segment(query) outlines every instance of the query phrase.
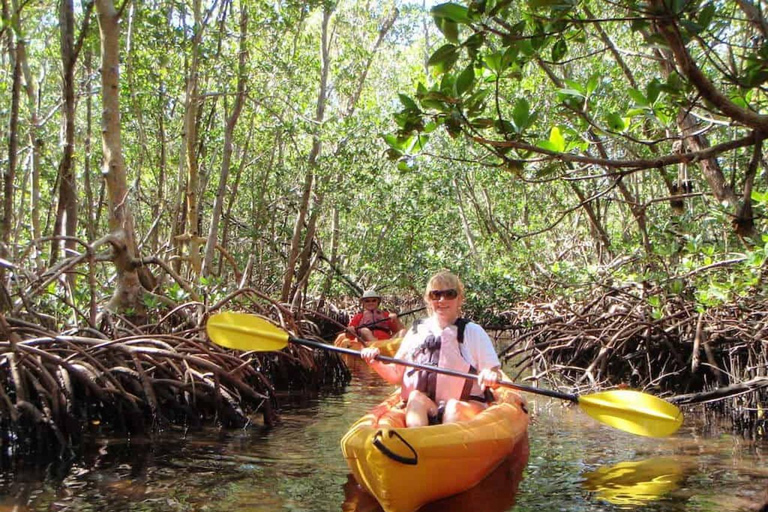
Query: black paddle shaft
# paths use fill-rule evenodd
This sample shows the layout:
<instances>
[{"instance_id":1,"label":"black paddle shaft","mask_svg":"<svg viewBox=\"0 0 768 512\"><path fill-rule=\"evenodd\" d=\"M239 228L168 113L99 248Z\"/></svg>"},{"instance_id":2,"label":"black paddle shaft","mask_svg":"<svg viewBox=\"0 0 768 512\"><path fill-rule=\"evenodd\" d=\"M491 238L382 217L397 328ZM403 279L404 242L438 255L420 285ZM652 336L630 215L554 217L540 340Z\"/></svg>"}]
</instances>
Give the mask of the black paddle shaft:
<instances>
[{"instance_id":1,"label":"black paddle shaft","mask_svg":"<svg viewBox=\"0 0 768 512\"><path fill-rule=\"evenodd\" d=\"M378 355L377 360L387 363L392 363L432 372L473 380L478 376L471 374L450 369L444 368L407 361L386 356ZM578 402L578 396L576 395L540 388L521 385L505 380L500 380L499 385L521 391L567 400L576 403ZM356 350L304 339L289 337L289 341L298 344L314 348L323 349L354 356L361 357L361 352Z\"/></svg>"}]
</instances>

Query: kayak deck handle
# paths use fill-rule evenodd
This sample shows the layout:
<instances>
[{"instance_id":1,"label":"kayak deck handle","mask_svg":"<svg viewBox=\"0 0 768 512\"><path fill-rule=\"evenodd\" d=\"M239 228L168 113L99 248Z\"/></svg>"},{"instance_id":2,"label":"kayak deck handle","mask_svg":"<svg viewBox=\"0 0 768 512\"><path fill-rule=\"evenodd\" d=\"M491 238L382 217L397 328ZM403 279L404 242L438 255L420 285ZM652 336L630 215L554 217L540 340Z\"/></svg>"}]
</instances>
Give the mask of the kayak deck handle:
<instances>
[{"instance_id":1,"label":"kayak deck handle","mask_svg":"<svg viewBox=\"0 0 768 512\"><path fill-rule=\"evenodd\" d=\"M411 457L406 457L395 453L385 446L381 438L386 435L383 430L378 430L373 438L372 443L375 447L385 455L397 462L408 465L418 465L418 455L416 451L400 434L393 430L389 430L385 431L389 438L396 437L412 452L413 456Z\"/></svg>"}]
</instances>

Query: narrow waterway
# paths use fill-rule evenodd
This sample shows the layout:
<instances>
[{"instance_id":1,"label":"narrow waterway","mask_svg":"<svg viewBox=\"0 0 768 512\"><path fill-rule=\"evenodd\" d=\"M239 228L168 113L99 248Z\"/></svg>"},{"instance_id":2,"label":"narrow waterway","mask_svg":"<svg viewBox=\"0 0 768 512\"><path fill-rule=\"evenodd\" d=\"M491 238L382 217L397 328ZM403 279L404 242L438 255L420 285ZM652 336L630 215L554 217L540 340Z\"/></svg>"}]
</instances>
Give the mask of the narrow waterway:
<instances>
[{"instance_id":1,"label":"narrow waterway","mask_svg":"<svg viewBox=\"0 0 768 512\"><path fill-rule=\"evenodd\" d=\"M345 392L283 407L280 426L269 429L257 426L244 430L167 435L152 443L139 439L102 439L78 460L42 466L24 460L0 474L0 511L249 511L254 512L297 511L376 511L380 508L350 480L338 443L348 426L391 390L370 374L358 373ZM574 408L565 408L559 402L529 397L533 418L528 462L521 475L512 460L477 488L429 510L502 512L509 511L754 511L768 488L768 441L755 442L725 434L707 433L690 417L675 436L663 440L636 437L600 425Z\"/></svg>"}]
</instances>

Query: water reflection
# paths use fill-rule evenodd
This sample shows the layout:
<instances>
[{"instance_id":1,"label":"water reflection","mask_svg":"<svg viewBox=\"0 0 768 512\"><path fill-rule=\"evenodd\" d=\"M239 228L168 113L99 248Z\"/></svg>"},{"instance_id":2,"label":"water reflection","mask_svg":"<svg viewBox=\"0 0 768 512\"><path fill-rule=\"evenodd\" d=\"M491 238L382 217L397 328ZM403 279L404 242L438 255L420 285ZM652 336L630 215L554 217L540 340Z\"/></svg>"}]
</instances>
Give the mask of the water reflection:
<instances>
[{"instance_id":1,"label":"water reflection","mask_svg":"<svg viewBox=\"0 0 768 512\"><path fill-rule=\"evenodd\" d=\"M669 492L679 488L684 478L683 468L679 460L668 457L657 457L640 461L622 462L609 466L603 466L596 470L583 473L584 480L582 484L585 489L595 493L595 497L626 508L630 508L634 505L642 505L650 501L658 500Z\"/></svg>"}]
</instances>

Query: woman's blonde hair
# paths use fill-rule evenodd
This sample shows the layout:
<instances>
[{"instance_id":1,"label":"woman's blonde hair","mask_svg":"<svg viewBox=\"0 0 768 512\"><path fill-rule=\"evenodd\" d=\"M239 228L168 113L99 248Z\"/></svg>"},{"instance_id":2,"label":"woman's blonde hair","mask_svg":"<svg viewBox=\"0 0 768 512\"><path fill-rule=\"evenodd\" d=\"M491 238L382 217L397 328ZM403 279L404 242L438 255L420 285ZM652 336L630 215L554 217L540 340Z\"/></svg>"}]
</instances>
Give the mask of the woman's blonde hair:
<instances>
[{"instance_id":1,"label":"woman's blonde hair","mask_svg":"<svg viewBox=\"0 0 768 512\"><path fill-rule=\"evenodd\" d=\"M459 300L464 300L464 286L459 277L453 273L447 270L441 270L430 278L426 286L423 298L425 303L429 304L429 291L436 289L448 289L453 288L457 290Z\"/></svg>"}]
</instances>

